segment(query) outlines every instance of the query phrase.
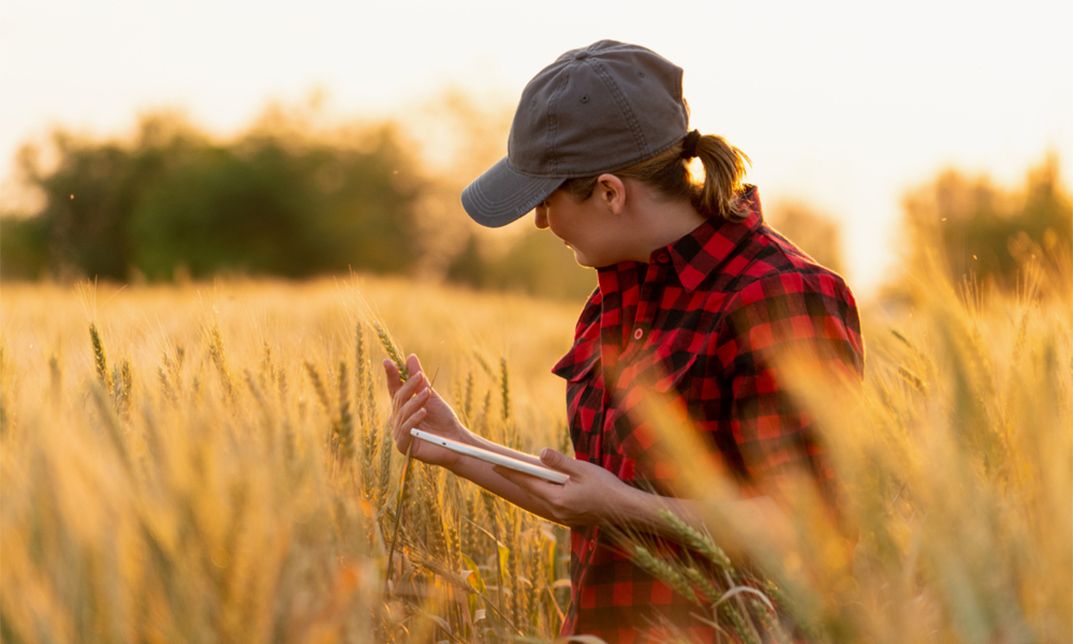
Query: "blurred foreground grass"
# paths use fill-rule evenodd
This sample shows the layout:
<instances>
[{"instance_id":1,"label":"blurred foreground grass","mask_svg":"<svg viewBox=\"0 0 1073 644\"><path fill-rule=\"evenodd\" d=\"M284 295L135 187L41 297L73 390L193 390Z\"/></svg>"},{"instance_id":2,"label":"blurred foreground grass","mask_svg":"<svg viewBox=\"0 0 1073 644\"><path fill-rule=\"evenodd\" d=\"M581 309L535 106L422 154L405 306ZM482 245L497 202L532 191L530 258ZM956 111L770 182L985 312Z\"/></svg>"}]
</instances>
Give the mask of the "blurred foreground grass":
<instances>
[{"instance_id":1,"label":"blurred foreground grass","mask_svg":"<svg viewBox=\"0 0 1073 644\"><path fill-rule=\"evenodd\" d=\"M14 642L89 641L489 641L554 635L568 600L566 533L440 471L414 463L388 587L387 558L402 459L386 439L382 352L370 322L382 322L405 352L417 352L434 381L476 431L524 450L567 445L561 385L547 369L569 345L576 307L519 297L484 295L390 280L356 279L308 283L239 282L171 287L5 285L0 296L0 573L0 640ZM807 493L785 495L794 520L788 540L741 539L729 517L710 516L715 539L759 563L810 638L834 641L1070 641L1073 628L1073 298L1067 270L1056 278L1030 274L1018 295L959 290L933 278L916 282L911 305L896 311L864 310L868 373L863 388L833 391L820 374L786 369L796 395L817 414L844 487L845 521L835 525L814 511ZM700 461L681 463L687 489L716 506L735 493ZM668 442L689 440L682 422L662 422ZM90 327L101 341L95 356Z\"/></svg>"}]
</instances>

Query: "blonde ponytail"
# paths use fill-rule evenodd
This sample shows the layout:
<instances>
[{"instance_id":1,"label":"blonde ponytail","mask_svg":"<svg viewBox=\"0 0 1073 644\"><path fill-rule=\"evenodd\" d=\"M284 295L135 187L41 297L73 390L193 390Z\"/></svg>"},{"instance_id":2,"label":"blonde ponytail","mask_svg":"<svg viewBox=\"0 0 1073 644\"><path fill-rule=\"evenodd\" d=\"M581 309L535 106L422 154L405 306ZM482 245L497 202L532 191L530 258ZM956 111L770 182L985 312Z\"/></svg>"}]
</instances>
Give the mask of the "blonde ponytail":
<instances>
[{"instance_id":1,"label":"blonde ponytail","mask_svg":"<svg viewBox=\"0 0 1073 644\"><path fill-rule=\"evenodd\" d=\"M746 165L750 161L747 155L738 148L728 143L723 137L715 135L703 135L697 140L695 152L704 167L704 181L702 186L691 194L691 200L698 211L707 216L719 216L734 221L740 220L745 217L737 207L737 197L742 192Z\"/></svg>"},{"instance_id":2,"label":"blonde ponytail","mask_svg":"<svg viewBox=\"0 0 1073 644\"><path fill-rule=\"evenodd\" d=\"M624 168L607 170L621 177L635 178L648 184L667 197L673 199L688 199L701 215L708 217L719 217L734 221L741 221L745 216L738 206L737 199L744 188L743 182L747 164L750 160L746 154L717 135L700 135L696 133L663 152ZM561 188L579 201L588 200L594 189L598 175L590 177L567 179ZM704 171L703 184L694 183L689 174L690 153L701 161ZM693 146L691 151L684 148L688 145Z\"/></svg>"}]
</instances>

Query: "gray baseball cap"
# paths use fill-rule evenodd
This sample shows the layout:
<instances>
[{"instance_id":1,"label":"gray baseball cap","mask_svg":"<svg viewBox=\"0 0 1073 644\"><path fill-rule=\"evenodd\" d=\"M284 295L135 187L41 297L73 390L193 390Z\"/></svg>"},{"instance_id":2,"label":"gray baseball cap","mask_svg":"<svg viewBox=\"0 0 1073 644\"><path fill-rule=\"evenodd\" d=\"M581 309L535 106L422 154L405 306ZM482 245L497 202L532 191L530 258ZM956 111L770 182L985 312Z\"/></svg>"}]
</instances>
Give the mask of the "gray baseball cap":
<instances>
[{"instance_id":1,"label":"gray baseball cap","mask_svg":"<svg viewBox=\"0 0 1073 644\"><path fill-rule=\"evenodd\" d=\"M630 165L669 149L686 135L688 112L682 97L682 69L645 47L603 39L588 46L566 52L539 73L525 86L514 117L508 141L508 154L464 189L461 196L463 207L473 219L484 226L497 227L511 223L535 208L567 179L590 176Z\"/></svg>"}]
</instances>

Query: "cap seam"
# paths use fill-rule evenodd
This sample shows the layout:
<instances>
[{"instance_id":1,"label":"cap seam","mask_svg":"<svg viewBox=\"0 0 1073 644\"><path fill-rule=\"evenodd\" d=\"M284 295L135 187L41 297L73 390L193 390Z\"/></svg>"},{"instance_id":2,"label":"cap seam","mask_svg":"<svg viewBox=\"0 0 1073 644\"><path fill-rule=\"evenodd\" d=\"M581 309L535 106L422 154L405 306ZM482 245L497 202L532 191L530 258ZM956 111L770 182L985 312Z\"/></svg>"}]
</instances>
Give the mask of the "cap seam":
<instances>
[{"instance_id":1,"label":"cap seam","mask_svg":"<svg viewBox=\"0 0 1073 644\"><path fill-rule=\"evenodd\" d=\"M599 61L594 60L593 66L595 71L608 87L614 100L618 105L624 116L631 131L634 135L635 139L635 143L639 144L642 156L648 149L646 138L629 103L614 80L604 67Z\"/></svg>"},{"instance_id":2,"label":"cap seam","mask_svg":"<svg viewBox=\"0 0 1073 644\"><path fill-rule=\"evenodd\" d=\"M549 139L547 152L550 158L553 172L558 172L558 159L556 143L559 126L559 115L557 111L559 97L565 90L568 80L566 74L561 74L559 84L548 100L549 106L549 119L547 133Z\"/></svg>"}]
</instances>

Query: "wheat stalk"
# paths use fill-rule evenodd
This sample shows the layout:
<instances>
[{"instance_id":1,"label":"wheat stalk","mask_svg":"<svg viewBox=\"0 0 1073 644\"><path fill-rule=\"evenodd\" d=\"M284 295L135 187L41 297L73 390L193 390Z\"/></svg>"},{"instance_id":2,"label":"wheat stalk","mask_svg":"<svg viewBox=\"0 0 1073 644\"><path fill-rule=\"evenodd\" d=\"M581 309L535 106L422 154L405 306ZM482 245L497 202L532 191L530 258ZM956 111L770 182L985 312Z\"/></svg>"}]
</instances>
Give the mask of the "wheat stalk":
<instances>
[{"instance_id":1,"label":"wheat stalk","mask_svg":"<svg viewBox=\"0 0 1073 644\"><path fill-rule=\"evenodd\" d=\"M723 570L731 570L731 563L729 557L712 540L709 535L704 534L688 524L675 513L666 508L660 508L658 512L660 516L677 540L699 553Z\"/></svg>"},{"instance_id":2,"label":"wheat stalk","mask_svg":"<svg viewBox=\"0 0 1073 644\"><path fill-rule=\"evenodd\" d=\"M410 378L410 374L400 351L385 328L379 322L374 322L374 327L382 345L390 358L399 370L401 380L404 382Z\"/></svg>"},{"instance_id":3,"label":"wheat stalk","mask_svg":"<svg viewBox=\"0 0 1073 644\"><path fill-rule=\"evenodd\" d=\"M502 420L505 422L509 421L511 414L510 389L507 363L505 357L501 357L500 362L500 378L502 414Z\"/></svg>"},{"instance_id":4,"label":"wheat stalk","mask_svg":"<svg viewBox=\"0 0 1073 644\"><path fill-rule=\"evenodd\" d=\"M163 356L163 364L159 366L157 371L158 379L160 383L161 389L164 394L165 399L173 405L177 404L178 400L175 391L170 382L167 374L170 369L170 361L166 353Z\"/></svg>"},{"instance_id":5,"label":"wheat stalk","mask_svg":"<svg viewBox=\"0 0 1073 644\"><path fill-rule=\"evenodd\" d=\"M645 546L636 543L631 545L632 554L635 562L644 570L669 586L676 592L686 598L696 602L696 596L688 579L674 567L662 559L656 556Z\"/></svg>"},{"instance_id":6,"label":"wheat stalk","mask_svg":"<svg viewBox=\"0 0 1073 644\"><path fill-rule=\"evenodd\" d=\"M339 410L339 418L336 424L336 439L341 455L349 461L354 455L354 424L350 406L350 395L348 381L348 372L346 363L342 360L339 365L338 380Z\"/></svg>"},{"instance_id":7,"label":"wheat stalk","mask_svg":"<svg viewBox=\"0 0 1073 644\"><path fill-rule=\"evenodd\" d=\"M51 402L55 405L60 402L62 391L62 374L57 357L54 353L49 359L49 380L50 384L49 389Z\"/></svg>"},{"instance_id":8,"label":"wheat stalk","mask_svg":"<svg viewBox=\"0 0 1073 644\"><path fill-rule=\"evenodd\" d=\"M413 440L411 440L407 450L406 456L400 478L399 492L397 496L394 517L394 522L388 554L387 565L387 570L385 580L385 586L390 590L390 583L394 553L396 548L399 534L402 511L406 496L407 486L409 478L409 471L412 461L412 456Z\"/></svg>"},{"instance_id":9,"label":"wheat stalk","mask_svg":"<svg viewBox=\"0 0 1073 644\"><path fill-rule=\"evenodd\" d=\"M104 390L108 392L112 391L112 381L107 368L107 362L102 340L95 324L91 323L89 330L92 345L94 352L95 364L98 377Z\"/></svg>"},{"instance_id":10,"label":"wheat stalk","mask_svg":"<svg viewBox=\"0 0 1073 644\"><path fill-rule=\"evenodd\" d=\"M385 586L389 588L392 570L394 553L397 545L403 506L405 502L409 472L412 459L413 439L408 446L400 478L399 491L396 501L394 523L388 554ZM385 350L398 369L403 383L411 376L405 366L401 353L383 326L378 323L374 323L375 330ZM385 452L389 451L385 444Z\"/></svg>"},{"instance_id":11,"label":"wheat stalk","mask_svg":"<svg viewBox=\"0 0 1073 644\"><path fill-rule=\"evenodd\" d=\"M231 375L228 368L221 338L218 326L214 325L210 331L210 343L209 348L211 360L216 367L229 399L233 398L233 387Z\"/></svg>"}]
</instances>

